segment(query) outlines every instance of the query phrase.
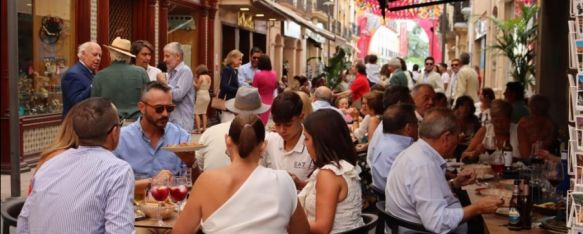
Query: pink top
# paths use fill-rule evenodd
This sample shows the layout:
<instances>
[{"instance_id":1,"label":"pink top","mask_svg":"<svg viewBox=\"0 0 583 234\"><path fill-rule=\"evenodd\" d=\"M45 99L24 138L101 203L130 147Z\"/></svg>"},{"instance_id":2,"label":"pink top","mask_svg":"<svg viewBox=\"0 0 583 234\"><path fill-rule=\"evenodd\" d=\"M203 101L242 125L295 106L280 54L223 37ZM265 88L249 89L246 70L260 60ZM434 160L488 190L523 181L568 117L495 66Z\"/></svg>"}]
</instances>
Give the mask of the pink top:
<instances>
[{"instance_id":1,"label":"pink top","mask_svg":"<svg viewBox=\"0 0 583 234\"><path fill-rule=\"evenodd\" d=\"M262 103L269 105L273 103L274 96L274 92L277 87L277 77L276 73L272 70L258 70L255 74L253 80L252 86L257 88L262 100ZM267 124L269 117L270 110L266 112L261 114L260 117L263 123Z\"/></svg>"}]
</instances>

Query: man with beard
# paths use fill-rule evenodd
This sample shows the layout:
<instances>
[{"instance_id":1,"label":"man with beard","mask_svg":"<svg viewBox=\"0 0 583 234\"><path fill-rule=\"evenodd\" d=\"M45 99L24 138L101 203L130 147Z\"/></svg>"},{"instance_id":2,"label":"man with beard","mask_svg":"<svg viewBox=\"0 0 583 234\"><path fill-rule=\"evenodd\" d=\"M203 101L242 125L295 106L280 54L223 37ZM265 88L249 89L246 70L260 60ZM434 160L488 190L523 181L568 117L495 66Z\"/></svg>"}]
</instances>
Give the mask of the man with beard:
<instances>
[{"instance_id":1,"label":"man with beard","mask_svg":"<svg viewBox=\"0 0 583 234\"><path fill-rule=\"evenodd\" d=\"M152 81L145 86L143 94L138 104L138 108L142 115L136 122L122 128L119 144L114 153L117 157L126 161L132 166L136 180L136 189L143 189L151 182L151 178L157 176L168 176L177 175L182 172L183 166L191 167L195 161L194 152L174 153L160 148L172 144L187 143L191 141L191 135L181 128L169 121L169 115L176 108L172 101L172 95L170 87L158 81Z\"/></svg>"}]
</instances>

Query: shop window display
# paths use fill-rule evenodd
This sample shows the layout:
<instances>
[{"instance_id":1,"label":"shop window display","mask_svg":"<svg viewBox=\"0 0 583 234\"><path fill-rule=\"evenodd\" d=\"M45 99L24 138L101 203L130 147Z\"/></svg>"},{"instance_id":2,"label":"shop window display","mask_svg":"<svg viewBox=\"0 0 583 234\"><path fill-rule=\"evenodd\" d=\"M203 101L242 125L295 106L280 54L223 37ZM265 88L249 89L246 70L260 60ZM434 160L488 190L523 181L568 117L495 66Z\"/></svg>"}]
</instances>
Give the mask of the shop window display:
<instances>
[{"instance_id":1,"label":"shop window display","mask_svg":"<svg viewBox=\"0 0 583 234\"><path fill-rule=\"evenodd\" d=\"M62 110L62 95L60 85L61 76L71 64L76 63L76 49L74 37L73 6L71 0L39 1L25 0L18 3L19 65L18 88L19 105L18 110L21 117L43 114L60 114Z\"/></svg>"}]
</instances>

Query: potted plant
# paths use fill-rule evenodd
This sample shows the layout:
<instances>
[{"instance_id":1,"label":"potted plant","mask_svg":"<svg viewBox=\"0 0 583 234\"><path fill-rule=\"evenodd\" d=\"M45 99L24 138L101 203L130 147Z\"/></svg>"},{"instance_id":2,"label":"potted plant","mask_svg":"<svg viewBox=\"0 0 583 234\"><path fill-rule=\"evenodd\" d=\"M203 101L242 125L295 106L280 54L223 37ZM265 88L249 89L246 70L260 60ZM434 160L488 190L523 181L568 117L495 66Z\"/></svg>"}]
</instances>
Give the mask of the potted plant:
<instances>
[{"instance_id":1,"label":"potted plant","mask_svg":"<svg viewBox=\"0 0 583 234\"><path fill-rule=\"evenodd\" d=\"M348 60L349 55L345 49L337 45L336 51L332 57L328 59L328 64L323 67L323 72L315 77L324 77L326 82L326 86L335 91L339 91L339 85L342 81L342 72L350 67L352 63ZM307 59L307 63L309 64L311 60L316 59L320 59L320 57L312 57Z\"/></svg>"},{"instance_id":2,"label":"potted plant","mask_svg":"<svg viewBox=\"0 0 583 234\"><path fill-rule=\"evenodd\" d=\"M509 59L512 65L512 74L513 80L521 82L526 89L533 84L533 79L535 72L535 67L534 63L535 51L533 44L537 37L537 25L535 17L538 11L538 7L534 5L530 6L522 6L522 14L513 19L505 20L500 20L494 17L490 17L490 21L494 23L499 30L499 34L496 38L496 43L490 47Z\"/></svg>"}]
</instances>

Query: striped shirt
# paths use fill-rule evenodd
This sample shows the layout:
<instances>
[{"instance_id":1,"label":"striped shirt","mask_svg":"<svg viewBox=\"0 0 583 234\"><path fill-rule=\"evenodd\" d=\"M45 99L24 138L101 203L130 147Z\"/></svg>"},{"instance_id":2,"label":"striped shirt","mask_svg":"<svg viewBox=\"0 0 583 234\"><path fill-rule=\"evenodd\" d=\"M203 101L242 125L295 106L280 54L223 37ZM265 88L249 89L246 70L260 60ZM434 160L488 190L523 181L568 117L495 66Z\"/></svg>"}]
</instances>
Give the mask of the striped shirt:
<instances>
[{"instance_id":1,"label":"striped shirt","mask_svg":"<svg viewBox=\"0 0 583 234\"><path fill-rule=\"evenodd\" d=\"M77 149L70 149L47 161L36 173L32 182L32 192L27 199L18 218L17 233L135 233L133 205L134 179L132 171L128 163L115 157L111 152L101 147L86 147L82 146Z\"/></svg>"}]
</instances>

